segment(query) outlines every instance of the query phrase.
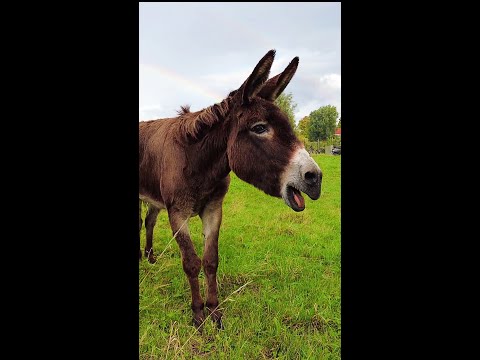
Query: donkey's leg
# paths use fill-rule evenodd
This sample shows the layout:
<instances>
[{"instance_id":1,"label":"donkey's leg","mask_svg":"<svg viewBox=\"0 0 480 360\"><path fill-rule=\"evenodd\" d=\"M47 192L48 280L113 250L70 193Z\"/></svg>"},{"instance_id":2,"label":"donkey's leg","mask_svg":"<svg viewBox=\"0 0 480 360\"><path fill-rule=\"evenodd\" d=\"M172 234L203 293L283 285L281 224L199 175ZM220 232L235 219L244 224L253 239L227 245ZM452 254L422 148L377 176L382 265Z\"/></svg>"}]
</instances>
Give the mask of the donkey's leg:
<instances>
[{"instance_id":1,"label":"donkey's leg","mask_svg":"<svg viewBox=\"0 0 480 360\"><path fill-rule=\"evenodd\" d=\"M221 311L217 308L219 304L218 300L216 275L218 266L218 238L222 217L222 200L220 199L207 204L200 215L203 227L203 233L205 241L205 246L203 258L203 266L207 284L207 292L206 307L214 322L216 322L218 328L223 328L221 320L222 315Z\"/></svg>"},{"instance_id":2,"label":"donkey's leg","mask_svg":"<svg viewBox=\"0 0 480 360\"><path fill-rule=\"evenodd\" d=\"M139 200L139 236L138 240L139 248L139 260L141 260L142 256L141 248L140 243L140 236L142 225L142 219L141 215L142 211L142 202L143 201Z\"/></svg>"},{"instance_id":3,"label":"donkey's leg","mask_svg":"<svg viewBox=\"0 0 480 360\"><path fill-rule=\"evenodd\" d=\"M146 232L146 238L145 255L150 263L155 263L156 259L153 253L153 249L152 247L154 227L155 226L160 209L152 205L149 205L145 220Z\"/></svg>"},{"instance_id":4,"label":"donkey's leg","mask_svg":"<svg viewBox=\"0 0 480 360\"><path fill-rule=\"evenodd\" d=\"M190 237L188 227L188 217L172 209L168 209L169 220L174 236L177 232L176 239L181 251L183 268L190 284L192 298L191 307L193 314L193 321L195 326L198 327L203 323L204 319L204 312L203 314L204 303L200 294L198 277L201 267L201 260L197 255Z\"/></svg>"}]
</instances>

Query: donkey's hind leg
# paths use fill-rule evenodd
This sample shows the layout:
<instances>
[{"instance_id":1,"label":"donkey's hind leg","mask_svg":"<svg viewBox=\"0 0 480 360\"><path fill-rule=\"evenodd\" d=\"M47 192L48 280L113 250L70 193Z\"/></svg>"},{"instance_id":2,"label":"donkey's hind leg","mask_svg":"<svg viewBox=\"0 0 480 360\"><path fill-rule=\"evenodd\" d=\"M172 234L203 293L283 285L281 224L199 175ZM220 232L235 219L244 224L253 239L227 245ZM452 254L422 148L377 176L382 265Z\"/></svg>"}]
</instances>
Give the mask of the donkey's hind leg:
<instances>
[{"instance_id":1,"label":"donkey's hind leg","mask_svg":"<svg viewBox=\"0 0 480 360\"><path fill-rule=\"evenodd\" d=\"M153 252L153 235L154 229L160 209L150 204L148 208L147 214L145 220L146 234L146 238L145 255L150 263L155 263L156 259Z\"/></svg>"},{"instance_id":2,"label":"donkey's hind leg","mask_svg":"<svg viewBox=\"0 0 480 360\"><path fill-rule=\"evenodd\" d=\"M139 250L139 260L141 260L142 256L142 254L140 246L140 236L142 225L142 215L141 217L142 211L142 202L143 201L139 200L139 236L138 240Z\"/></svg>"}]
</instances>

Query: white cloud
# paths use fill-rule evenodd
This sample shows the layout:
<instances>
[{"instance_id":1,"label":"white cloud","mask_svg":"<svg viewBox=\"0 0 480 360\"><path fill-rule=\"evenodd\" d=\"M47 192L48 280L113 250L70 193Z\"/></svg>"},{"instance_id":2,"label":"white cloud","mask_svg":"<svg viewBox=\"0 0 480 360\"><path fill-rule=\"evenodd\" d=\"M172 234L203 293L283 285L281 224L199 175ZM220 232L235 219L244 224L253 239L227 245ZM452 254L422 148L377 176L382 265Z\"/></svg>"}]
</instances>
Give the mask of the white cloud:
<instances>
[{"instance_id":1,"label":"white cloud","mask_svg":"<svg viewBox=\"0 0 480 360\"><path fill-rule=\"evenodd\" d=\"M330 105L335 106L340 116L341 112L341 75L334 73L328 73L330 74L323 75L316 79L300 79L302 91L301 96L305 97L307 96L303 94L307 91L311 93L308 94L308 101L299 103L295 115L297 121L304 117L309 115L313 111L323 106Z\"/></svg>"},{"instance_id":2,"label":"white cloud","mask_svg":"<svg viewBox=\"0 0 480 360\"><path fill-rule=\"evenodd\" d=\"M162 118L164 113L164 109L162 106L156 105L152 105L150 106L144 106L139 109L139 121L151 120L155 119Z\"/></svg>"},{"instance_id":3,"label":"white cloud","mask_svg":"<svg viewBox=\"0 0 480 360\"><path fill-rule=\"evenodd\" d=\"M297 106L297 110L295 114L295 117L297 121L301 120L303 117L307 116L313 111L317 109L321 106L318 101L314 100L313 100L301 106Z\"/></svg>"},{"instance_id":4,"label":"white cloud","mask_svg":"<svg viewBox=\"0 0 480 360\"><path fill-rule=\"evenodd\" d=\"M322 76L320 79L320 83L322 87L333 91L342 89L341 88L341 75L337 74L329 74Z\"/></svg>"},{"instance_id":5,"label":"white cloud","mask_svg":"<svg viewBox=\"0 0 480 360\"><path fill-rule=\"evenodd\" d=\"M217 92L221 92L225 98L229 91L235 90L239 88L247 78L250 74L256 64L254 64L251 69L247 69L231 72L213 73L205 75L200 76L201 81L205 82L206 86Z\"/></svg>"}]
</instances>

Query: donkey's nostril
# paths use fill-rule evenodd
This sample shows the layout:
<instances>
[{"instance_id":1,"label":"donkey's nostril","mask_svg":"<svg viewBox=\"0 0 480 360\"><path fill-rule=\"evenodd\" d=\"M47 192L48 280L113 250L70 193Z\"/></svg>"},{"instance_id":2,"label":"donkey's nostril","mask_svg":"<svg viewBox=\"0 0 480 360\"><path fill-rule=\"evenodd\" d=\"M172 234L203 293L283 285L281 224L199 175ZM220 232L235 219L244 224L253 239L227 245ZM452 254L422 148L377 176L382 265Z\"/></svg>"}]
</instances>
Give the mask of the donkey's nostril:
<instances>
[{"instance_id":1,"label":"donkey's nostril","mask_svg":"<svg viewBox=\"0 0 480 360\"><path fill-rule=\"evenodd\" d=\"M316 184L318 180L318 176L316 173L312 172L306 172L304 177L307 184L312 185Z\"/></svg>"}]
</instances>

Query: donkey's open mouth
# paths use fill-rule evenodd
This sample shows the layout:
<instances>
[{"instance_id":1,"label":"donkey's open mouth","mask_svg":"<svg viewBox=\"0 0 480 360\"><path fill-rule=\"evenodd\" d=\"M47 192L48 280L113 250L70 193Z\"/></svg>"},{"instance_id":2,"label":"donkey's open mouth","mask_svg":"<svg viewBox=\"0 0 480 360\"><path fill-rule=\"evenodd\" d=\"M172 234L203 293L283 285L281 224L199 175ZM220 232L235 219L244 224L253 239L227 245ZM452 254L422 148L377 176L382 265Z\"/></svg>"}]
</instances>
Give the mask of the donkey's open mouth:
<instances>
[{"instance_id":1,"label":"donkey's open mouth","mask_svg":"<svg viewBox=\"0 0 480 360\"><path fill-rule=\"evenodd\" d=\"M307 195L313 200L317 200L320 196L322 179L322 173L319 167L305 149L299 149L293 156L282 177L283 187L282 185L281 195L287 205L295 211L299 212L305 210L305 201L302 195L302 192Z\"/></svg>"},{"instance_id":2,"label":"donkey's open mouth","mask_svg":"<svg viewBox=\"0 0 480 360\"><path fill-rule=\"evenodd\" d=\"M294 187L292 186L287 186L286 195L286 196L285 200L288 206L289 206L295 211L299 212L304 210L305 208L305 201L300 191Z\"/></svg>"}]
</instances>

